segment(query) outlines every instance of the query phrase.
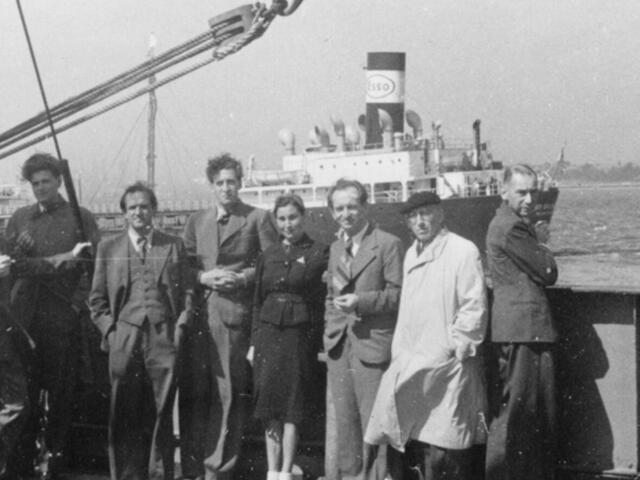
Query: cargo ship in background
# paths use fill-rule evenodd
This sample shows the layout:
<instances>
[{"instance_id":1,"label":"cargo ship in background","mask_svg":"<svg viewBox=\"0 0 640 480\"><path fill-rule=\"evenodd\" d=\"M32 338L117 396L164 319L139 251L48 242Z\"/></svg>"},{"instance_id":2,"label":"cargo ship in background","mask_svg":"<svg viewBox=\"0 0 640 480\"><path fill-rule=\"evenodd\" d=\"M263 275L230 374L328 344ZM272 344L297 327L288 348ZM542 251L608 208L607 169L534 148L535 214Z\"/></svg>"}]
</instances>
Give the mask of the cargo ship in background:
<instances>
[{"instance_id":1,"label":"cargo ship in background","mask_svg":"<svg viewBox=\"0 0 640 480\"><path fill-rule=\"evenodd\" d=\"M408 241L409 233L402 218L398 213L398 204L406 201L411 194L427 190L436 193L442 198L449 229L473 241L483 251L488 225L501 201L503 163L494 160L488 143L481 140L480 119L473 122L473 141L449 140L443 136L441 122L432 122L429 134L425 132L421 117L412 110L404 110L406 54L399 52L370 52L367 57L366 80L366 114L358 118L358 127L346 126L341 119L330 117L336 140L333 144L326 129L315 126L309 133L310 145L296 154L294 133L282 129L278 135L286 151L280 170L255 171L254 159L250 159L245 186L239 194L246 203L271 210L276 197L285 192L297 193L309 208L310 213L307 225L312 235L325 242L332 242L336 227L326 207L328 190L340 177L353 178L363 183L368 192L371 216L378 225ZM558 189L547 177L540 176L540 190L531 222L543 221L550 222L558 196ZM411 131L405 133L405 120Z\"/></svg>"},{"instance_id":2,"label":"cargo ship in background","mask_svg":"<svg viewBox=\"0 0 640 480\"><path fill-rule=\"evenodd\" d=\"M255 157L250 158L246 166L244 183L239 195L245 203L271 210L278 195L288 192L300 195L308 209L307 229L311 236L326 243L333 241L337 227L327 207L327 195L332 185L340 178L351 178L361 181L368 192L371 217L380 227L397 235L408 243L410 236L402 216L398 213L399 205L415 192L430 191L442 197L448 229L471 240L483 251L487 228L501 201L503 163L494 160L489 143L481 140L480 120L475 120L472 125L473 133L468 141L445 138L441 122L432 122L428 133L424 131L422 117L412 110L404 110L405 54L401 52L370 52L367 59L366 80L366 114L360 116L357 127L347 125L339 118L331 117L335 142L324 128L314 126L309 133L309 145L296 152L296 137L292 131L283 128L278 136L285 150L279 170L257 170ZM213 198L197 202L178 202L162 205L155 219L159 228L179 233L191 213L198 208L206 208L212 205ZM531 222L543 221L550 222L558 196L558 189L548 177L540 176L540 189ZM112 232L124 228L124 221L114 202L108 208L103 204L87 206L96 215L101 231ZM149 147L148 159L153 159L154 125L151 118L148 127ZM152 185L155 166L151 164L148 179ZM410 131L405 133L405 122Z\"/></svg>"}]
</instances>

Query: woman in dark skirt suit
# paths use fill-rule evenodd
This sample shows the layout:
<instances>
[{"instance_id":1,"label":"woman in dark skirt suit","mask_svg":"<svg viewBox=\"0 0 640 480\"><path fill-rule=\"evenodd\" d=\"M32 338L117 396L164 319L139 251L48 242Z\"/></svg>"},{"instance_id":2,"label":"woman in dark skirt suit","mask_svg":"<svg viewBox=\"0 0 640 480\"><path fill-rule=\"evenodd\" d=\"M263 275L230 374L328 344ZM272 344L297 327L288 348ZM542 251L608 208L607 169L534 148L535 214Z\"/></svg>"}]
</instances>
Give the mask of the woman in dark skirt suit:
<instances>
[{"instance_id":1,"label":"woman in dark skirt suit","mask_svg":"<svg viewBox=\"0 0 640 480\"><path fill-rule=\"evenodd\" d=\"M321 331L323 305L326 292L322 279L328 261L328 247L311 240L303 230L305 209L302 199L296 195L289 194L278 197L275 202L274 213L281 238L280 242L264 251L258 262L256 273L256 288L252 332L252 340L254 380L255 415L265 425L265 436L268 464L267 480L290 480L294 456L297 447L298 433L297 428L304 417L305 389L312 377L311 370L319 343L314 335Z\"/></svg>"}]
</instances>

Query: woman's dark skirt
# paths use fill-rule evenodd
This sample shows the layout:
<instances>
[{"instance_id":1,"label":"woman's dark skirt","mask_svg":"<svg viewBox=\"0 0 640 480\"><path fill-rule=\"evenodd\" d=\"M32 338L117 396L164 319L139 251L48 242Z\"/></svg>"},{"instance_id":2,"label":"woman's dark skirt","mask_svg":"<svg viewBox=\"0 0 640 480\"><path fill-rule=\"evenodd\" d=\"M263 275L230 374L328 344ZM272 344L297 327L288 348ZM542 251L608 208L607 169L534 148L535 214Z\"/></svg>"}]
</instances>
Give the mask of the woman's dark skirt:
<instances>
[{"instance_id":1,"label":"woman's dark skirt","mask_svg":"<svg viewBox=\"0 0 640 480\"><path fill-rule=\"evenodd\" d=\"M311 380L312 344L310 336L310 324L306 323L294 326L282 327L262 322L254 335L253 344L255 348L253 369L255 410L254 415L264 423L274 420L299 425L304 417L305 396L308 384Z\"/></svg>"}]
</instances>

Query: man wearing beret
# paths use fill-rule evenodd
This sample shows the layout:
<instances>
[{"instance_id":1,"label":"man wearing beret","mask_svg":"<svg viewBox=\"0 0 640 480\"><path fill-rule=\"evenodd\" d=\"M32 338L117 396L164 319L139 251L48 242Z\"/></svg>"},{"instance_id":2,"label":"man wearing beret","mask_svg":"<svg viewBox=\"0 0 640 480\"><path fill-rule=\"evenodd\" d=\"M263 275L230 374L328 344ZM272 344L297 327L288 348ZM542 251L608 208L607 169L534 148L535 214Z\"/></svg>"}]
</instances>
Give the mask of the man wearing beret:
<instances>
[{"instance_id":1,"label":"man wearing beret","mask_svg":"<svg viewBox=\"0 0 640 480\"><path fill-rule=\"evenodd\" d=\"M501 390L498 416L492 421L487 448L486 479L491 480L545 480L554 478L555 405L553 350L557 337L544 287L554 284L557 278L557 268L551 252L543 244L549 238L546 224L531 225L530 219L537 191L537 174L527 165L515 165L505 170L502 195L503 201L489 227L486 244L494 297L491 320L491 339L498 353Z\"/></svg>"},{"instance_id":2,"label":"man wearing beret","mask_svg":"<svg viewBox=\"0 0 640 480\"><path fill-rule=\"evenodd\" d=\"M449 231L443 226L444 213L438 196L430 191L413 194L402 209L408 226L415 238L405 257L403 272L403 286L397 323L391 348L392 360L382 379L365 438L366 443L389 444L402 452L407 448L413 453L412 458L405 454L403 460L405 470L420 468L423 478L438 480L470 480L479 477L473 461L474 445L484 444L486 437L484 418L487 403L481 361L477 352L485 336L486 322L486 293L480 253L473 243Z\"/></svg>"}]
</instances>

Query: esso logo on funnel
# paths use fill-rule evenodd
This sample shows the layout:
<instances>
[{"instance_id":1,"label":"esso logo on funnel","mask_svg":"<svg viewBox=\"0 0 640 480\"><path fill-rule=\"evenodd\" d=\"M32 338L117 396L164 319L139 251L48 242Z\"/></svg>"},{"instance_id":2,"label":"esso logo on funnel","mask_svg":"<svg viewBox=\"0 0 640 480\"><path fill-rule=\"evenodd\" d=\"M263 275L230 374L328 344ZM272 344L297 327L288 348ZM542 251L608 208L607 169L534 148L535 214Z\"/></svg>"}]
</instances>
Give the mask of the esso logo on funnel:
<instances>
[{"instance_id":1,"label":"esso logo on funnel","mask_svg":"<svg viewBox=\"0 0 640 480\"><path fill-rule=\"evenodd\" d=\"M395 71L372 71L367 73L367 102L372 103L398 103L403 102L403 72Z\"/></svg>"},{"instance_id":2,"label":"esso logo on funnel","mask_svg":"<svg viewBox=\"0 0 640 480\"><path fill-rule=\"evenodd\" d=\"M375 99L383 98L387 96L392 94L396 89L396 85L394 81L386 76L381 74L374 74L369 77L367 83L367 95Z\"/></svg>"}]
</instances>

